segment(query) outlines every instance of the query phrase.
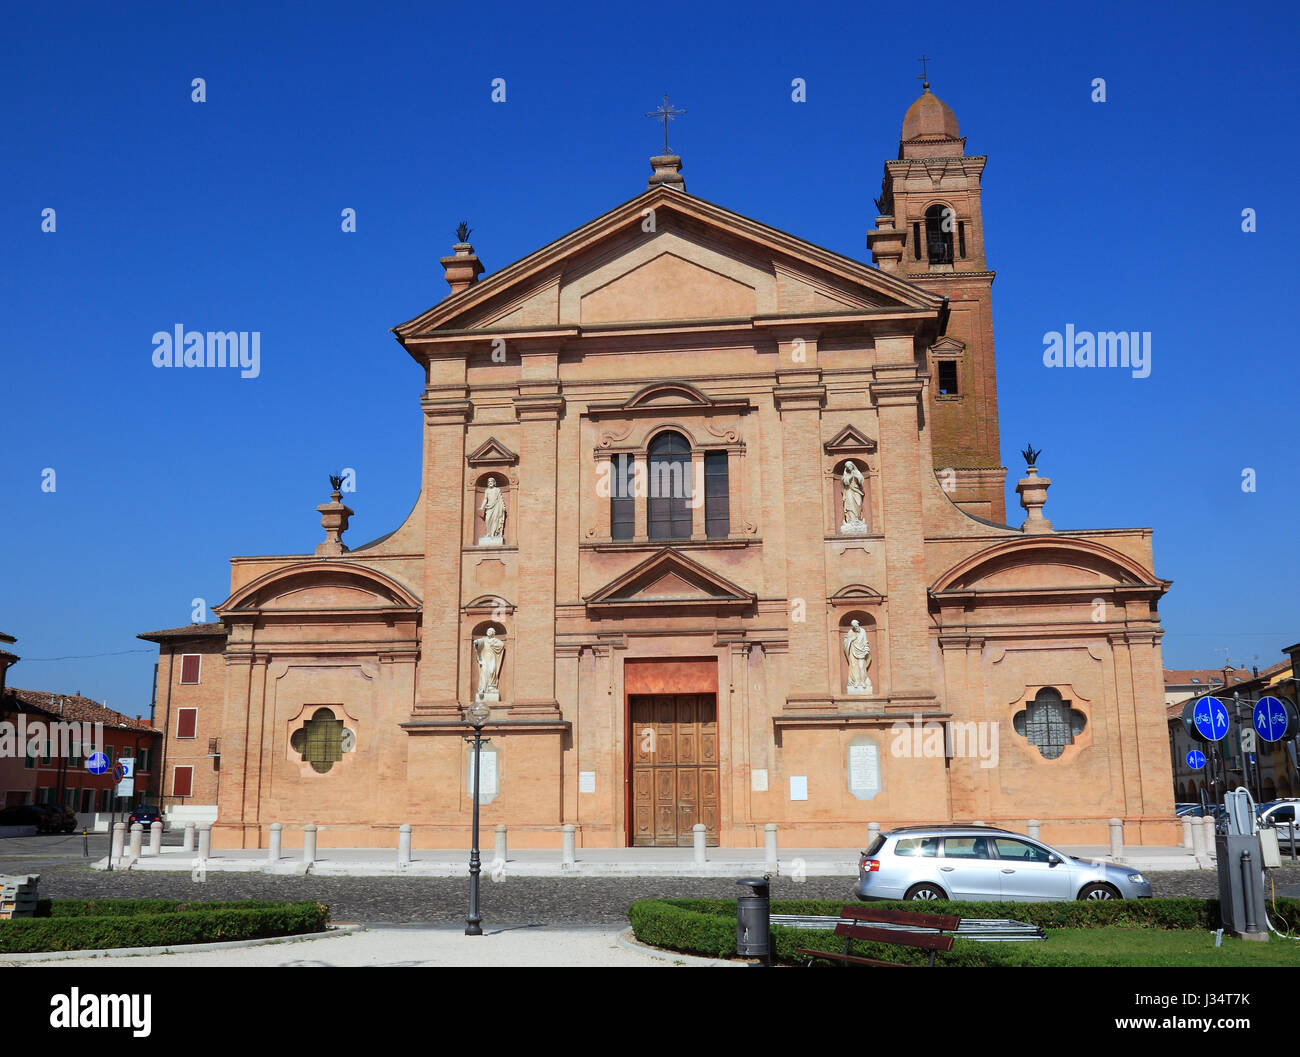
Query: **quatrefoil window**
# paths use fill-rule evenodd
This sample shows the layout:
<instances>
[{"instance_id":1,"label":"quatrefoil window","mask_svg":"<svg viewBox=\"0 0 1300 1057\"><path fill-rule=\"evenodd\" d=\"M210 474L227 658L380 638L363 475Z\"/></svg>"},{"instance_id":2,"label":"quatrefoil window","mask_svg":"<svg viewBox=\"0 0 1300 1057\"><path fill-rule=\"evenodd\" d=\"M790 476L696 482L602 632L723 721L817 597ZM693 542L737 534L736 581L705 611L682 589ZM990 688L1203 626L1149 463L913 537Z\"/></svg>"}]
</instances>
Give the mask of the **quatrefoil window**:
<instances>
[{"instance_id":1,"label":"quatrefoil window","mask_svg":"<svg viewBox=\"0 0 1300 1057\"><path fill-rule=\"evenodd\" d=\"M1087 720L1083 713L1070 707L1055 688L1047 687L1040 690L1032 701L1026 703L1026 708L1013 715L1013 729L1035 746L1045 759L1057 759L1085 728Z\"/></svg>"},{"instance_id":2,"label":"quatrefoil window","mask_svg":"<svg viewBox=\"0 0 1300 1057\"><path fill-rule=\"evenodd\" d=\"M336 718L333 711L327 707L316 710L311 719L293 733L290 739L290 745L318 773L327 773L337 761L341 760L345 747L344 721Z\"/></svg>"}]
</instances>

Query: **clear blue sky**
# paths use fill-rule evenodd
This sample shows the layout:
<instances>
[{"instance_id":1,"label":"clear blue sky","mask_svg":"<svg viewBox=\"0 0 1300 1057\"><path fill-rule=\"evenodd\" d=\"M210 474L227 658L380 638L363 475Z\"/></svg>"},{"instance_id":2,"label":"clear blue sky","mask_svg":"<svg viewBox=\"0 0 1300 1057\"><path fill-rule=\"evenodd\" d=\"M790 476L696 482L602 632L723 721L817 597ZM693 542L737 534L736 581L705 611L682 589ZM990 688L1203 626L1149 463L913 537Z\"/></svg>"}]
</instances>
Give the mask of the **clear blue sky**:
<instances>
[{"instance_id":1,"label":"clear blue sky","mask_svg":"<svg viewBox=\"0 0 1300 1057\"><path fill-rule=\"evenodd\" d=\"M1013 487L1026 440L1043 449L1040 468L1054 480L1046 512L1058 527L1153 526L1157 573L1176 582L1162 606L1167 667L1274 661L1300 634L1297 612L1296 365L1291 343L1296 274L1297 14L1281 4L835 5L762 2L741 5L479 4L11 4L0 39L4 160L0 175L2 402L0 629L19 637L11 684L87 694L130 714L148 709L153 653L136 633L189 622L193 597L215 605L228 595L230 555L304 552L316 545L328 471L355 467L353 543L390 531L407 513L419 488L420 371L386 331L444 296L440 264L463 218L490 273L644 189L660 126L642 117L666 92L689 113L671 127L691 193L864 261L884 160L896 156L901 116L919 91L917 55L930 54L932 90L954 108L971 153L986 154L984 210L994 301L1004 463ZM154 369L152 335L180 324L192 329L261 331L261 376ZM1050 370L1042 366L1043 334L1065 327L1152 332L1153 372ZM807 79L807 103L791 101L792 78ZM340 231L342 209L357 210L357 233ZM1242 209L1256 209L1258 232L1241 232ZM489 100L494 77L506 78L507 102ZM191 102L192 78L206 79L207 102ZM1107 102L1090 101L1094 77L1106 79ZM41 232L43 209L56 209L56 232ZM41 491L43 469L55 469L56 492ZM1241 490L1246 467L1256 471L1256 491Z\"/></svg>"}]
</instances>

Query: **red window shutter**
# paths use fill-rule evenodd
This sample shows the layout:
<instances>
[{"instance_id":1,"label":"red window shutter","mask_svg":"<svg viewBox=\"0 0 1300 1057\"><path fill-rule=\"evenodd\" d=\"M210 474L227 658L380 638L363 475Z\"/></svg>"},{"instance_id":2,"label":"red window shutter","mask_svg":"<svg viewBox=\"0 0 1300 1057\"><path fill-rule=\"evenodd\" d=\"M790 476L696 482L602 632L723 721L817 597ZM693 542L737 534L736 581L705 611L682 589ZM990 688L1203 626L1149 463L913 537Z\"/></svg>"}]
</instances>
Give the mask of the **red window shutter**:
<instances>
[{"instance_id":1,"label":"red window shutter","mask_svg":"<svg viewBox=\"0 0 1300 1057\"><path fill-rule=\"evenodd\" d=\"M174 770L173 789L173 796L192 796L192 784L193 766L176 766Z\"/></svg>"},{"instance_id":2,"label":"red window shutter","mask_svg":"<svg viewBox=\"0 0 1300 1057\"><path fill-rule=\"evenodd\" d=\"M197 715L197 708L183 708L178 710L177 738L192 738L196 737Z\"/></svg>"},{"instance_id":3,"label":"red window shutter","mask_svg":"<svg viewBox=\"0 0 1300 1057\"><path fill-rule=\"evenodd\" d=\"M200 654L182 655L181 676L181 684L197 684L200 680Z\"/></svg>"}]
</instances>

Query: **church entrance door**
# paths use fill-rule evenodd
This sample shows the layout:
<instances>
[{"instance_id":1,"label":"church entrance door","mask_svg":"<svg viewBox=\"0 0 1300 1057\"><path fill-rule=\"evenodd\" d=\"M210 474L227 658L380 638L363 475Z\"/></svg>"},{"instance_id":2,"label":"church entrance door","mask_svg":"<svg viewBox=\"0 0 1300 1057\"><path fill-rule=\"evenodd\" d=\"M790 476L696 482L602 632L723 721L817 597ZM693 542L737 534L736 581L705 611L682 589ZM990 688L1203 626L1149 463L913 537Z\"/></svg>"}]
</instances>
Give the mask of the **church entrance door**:
<instances>
[{"instance_id":1,"label":"church entrance door","mask_svg":"<svg viewBox=\"0 0 1300 1057\"><path fill-rule=\"evenodd\" d=\"M633 694L629 696L629 743L630 751L631 831L632 846L693 846L693 825L703 822L708 846L718 846L719 814L719 777L717 703L715 694Z\"/></svg>"}]
</instances>

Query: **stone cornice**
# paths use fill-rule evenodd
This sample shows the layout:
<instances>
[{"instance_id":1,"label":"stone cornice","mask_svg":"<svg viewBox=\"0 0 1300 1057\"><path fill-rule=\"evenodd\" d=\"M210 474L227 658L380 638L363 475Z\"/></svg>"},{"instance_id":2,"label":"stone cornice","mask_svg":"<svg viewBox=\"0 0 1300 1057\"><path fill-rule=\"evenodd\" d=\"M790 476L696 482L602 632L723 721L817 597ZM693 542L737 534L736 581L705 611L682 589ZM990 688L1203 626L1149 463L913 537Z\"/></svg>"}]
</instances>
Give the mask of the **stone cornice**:
<instances>
[{"instance_id":1,"label":"stone cornice","mask_svg":"<svg viewBox=\"0 0 1300 1057\"><path fill-rule=\"evenodd\" d=\"M517 395L513 400L516 416L519 421L557 421L566 403L562 396L551 394Z\"/></svg>"}]
</instances>

